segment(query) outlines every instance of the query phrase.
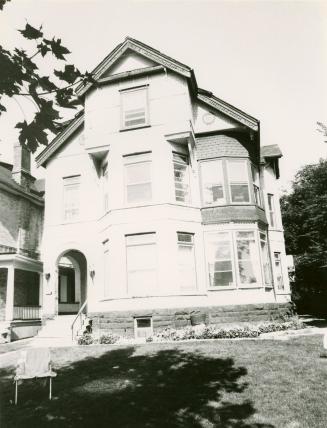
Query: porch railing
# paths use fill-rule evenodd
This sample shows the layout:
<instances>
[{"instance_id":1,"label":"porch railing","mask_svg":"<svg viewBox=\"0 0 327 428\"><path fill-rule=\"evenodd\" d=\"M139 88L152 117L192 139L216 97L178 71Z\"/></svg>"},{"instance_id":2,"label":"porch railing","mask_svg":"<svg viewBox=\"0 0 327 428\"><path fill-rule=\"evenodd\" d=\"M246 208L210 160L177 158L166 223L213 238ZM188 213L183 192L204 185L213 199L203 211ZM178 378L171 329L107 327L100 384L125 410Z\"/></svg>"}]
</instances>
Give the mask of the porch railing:
<instances>
[{"instance_id":1,"label":"porch railing","mask_svg":"<svg viewBox=\"0 0 327 428\"><path fill-rule=\"evenodd\" d=\"M29 320L40 319L40 311L41 307L39 306L14 306L13 315L13 319L16 320Z\"/></svg>"},{"instance_id":2,"label":"porch railing","mask_svg":"<svg viewBox=\"0 0 327 428\"><path fill-rule=\"evenodd\" d=\"M86 299L83 304L80 308L71 326L72 337L72 341L73 341L76 333L76 330L75 332L76 326L78 330L82 328L84 320L85 320L86 316L86 315L84 312L86 311L87 301ZM77 326L75 325L77 321L79 321Z\"/></svg>"}]
</instances>

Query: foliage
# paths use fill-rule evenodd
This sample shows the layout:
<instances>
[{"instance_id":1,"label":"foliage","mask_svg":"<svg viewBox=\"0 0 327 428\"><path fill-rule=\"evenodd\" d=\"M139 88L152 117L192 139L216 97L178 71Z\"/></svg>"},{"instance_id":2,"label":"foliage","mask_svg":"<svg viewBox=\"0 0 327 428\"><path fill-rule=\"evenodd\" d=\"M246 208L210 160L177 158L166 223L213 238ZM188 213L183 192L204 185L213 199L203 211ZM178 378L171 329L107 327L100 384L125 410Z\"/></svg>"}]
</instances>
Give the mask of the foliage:
<instances>
[{"instance_id":1,"label":"foliage","mask_svg":"<svg viewBox=\"0 0 327 428\"><path fill-rule=\"evenodd\" d=\"M35 51L31 56L25 50L17 47L10 51L0 45L0 115L6 112L6 98L19 97L26 97L32 100L35 106L34 117L30 122L24 120L17 123L16 127L19 131L19 140L21 144L27 146L33 153L41 145L47 145L50 136L60 131L64 125L61 115L62 109L75 109L82 103L74 94L74 86L78 84L93 81L92 76L88 73L81 73L73 64L65 64L64 68L54 69L48 75L41 72L45 65L49 64L48 57L52 57L56 63L65 62L67 56L70 52L62 43L60 38L49 38L45 37L42 26L36 29L27 22L25 28L19 31L28 44L32 44ZM4 1L0 0L0 11L4 5Z\"/></svg>"},{"instance_id":2,"label":"foliage","mask_svg":"<svg viewBox=\"0 0 327 428\"><path fill-rule=\"evenodd\" d=\"M324 142L327 143L327 126L323 123L318 121L317 124L318 128L317 129L318 132L322 133L324 138Z\"/></svg>"},{"instance_id":3,"label":"foliage","mask_svg":"<svg viewBox=\"0 0 327 428\"><path fill-rule=\"evenodd\" d=\"M305 166L297 173L290 193L284 195L281 199L281 205L287 253L295 255L296 268L295 277L295 283L293 287L293 298L304 311L309 309L302 306L313 300L326 302L327 297L326 280L327 249L327 160L321 159L319 163Z\"/></svg>"},{"instance_id":4,"label":"foliage","mask_svg":"<svg viewBox=\"0 0 327 428\"><path fill-rule=\"evenodd\" d=\"M226 327L220 327L213 325L206 326L204 325L184 328L180 329L166 328L156 333L147 339L148 342L156 342L175 341L201 339L224 339L247 338L255 338L264 333L288 330L291 329L295 330L304 328L304 325L295 317L285 322L279 322L275 321L271 322L266 322L256 325L250 325Z\"/></svg>"},{"instance_id":5,"label":"foliage","mask_svg":"<svg viewBox=\"0 0 327 428\"><path fill-rule=\"evenodd\" d=\"M117 335L110 332L107 333L102 335L101 334L99 341L100 344L113 344L117 342L120 338L121 337Z\"/></svg>"},{"instance_id":6,"label":"foliage","mask_svg":"<svg viewBox=\"0 0 327 428\"><path fill-rule=\"evenodd\" d=\"M91 334L84 334L78 338L78 345L90 345L94 343L94 340Z\"/></svg>"}]
</instances>

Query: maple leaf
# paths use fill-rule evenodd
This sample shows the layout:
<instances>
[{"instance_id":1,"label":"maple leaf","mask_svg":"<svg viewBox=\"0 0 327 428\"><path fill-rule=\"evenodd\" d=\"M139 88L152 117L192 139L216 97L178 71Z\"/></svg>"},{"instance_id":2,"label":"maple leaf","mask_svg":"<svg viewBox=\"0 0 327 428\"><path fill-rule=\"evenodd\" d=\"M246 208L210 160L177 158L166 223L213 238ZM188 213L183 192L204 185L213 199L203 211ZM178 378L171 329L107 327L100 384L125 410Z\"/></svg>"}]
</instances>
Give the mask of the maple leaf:
<instances>
[{"instance_id":1,"label":"maple leaf","mask_svg":"<svg viewBox=\"0 0 327 428\"><path fill-rule=\"evenodd\" d=\"M43 37L43 32L41 31L42 27L42 26L38 29L34 28L34 27L27 23L24 30L19 30L19 31L26 39L33 40Z\"/></svg>"},{"instance_id":2,"label":"maple leaf","mask_svg":"<svg viewBox=\"0 0 327 428\"><path fill-rule=\"evenodd\" d=\"M3 10L3 8L5 4L6 3L12 0L0 0L0 10Z\"/></svg>"},{"instance_id":3,"label":"maple leaf","mask_svg":"<svg viewBox=\"0 0 327 428\"><path fill-rule=\"evenodd\" d=\"M70 53L70 51L68 49L61 44L61 39L57 39L57 40L54 38L50 41L44 39L44 41L49 42L50 48L52 52L55 56L58 59L65 60L64 54L65 55Z\"/></svg>"},{"instance_id":4,"label":"maple leaf","mask_svg":"<svg viewBox=\"0 0 327 428\"><path fill-rule=\"evenodd\" d=\"M73 65L71 65L67 64L69 65L65 65L64 71L56 70L54 70L54 74L60 79L65 81L70 84L74 83L77 78L81 76L81 74L79 70Z\"/></svg>"}]
</instances>

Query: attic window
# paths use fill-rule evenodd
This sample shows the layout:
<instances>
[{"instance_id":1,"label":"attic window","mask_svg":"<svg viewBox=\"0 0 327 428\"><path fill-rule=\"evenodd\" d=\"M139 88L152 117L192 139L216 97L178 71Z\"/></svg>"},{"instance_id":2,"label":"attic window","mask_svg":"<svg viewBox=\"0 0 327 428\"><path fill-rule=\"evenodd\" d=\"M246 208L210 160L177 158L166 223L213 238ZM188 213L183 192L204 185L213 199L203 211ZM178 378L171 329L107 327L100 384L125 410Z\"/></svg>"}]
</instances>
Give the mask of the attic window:
<instances>
[{"instance_id":1,"label":"attic window","mask_svg":"<svg viewBox=\"0 0 327 428\"><path fill-rule=\"evenodd\" d=\"M126 129L142 127L148 125L148 117L147 86L139 87L121 91L121 113L122 123L121 125L122 129Z\"/></svg>"}]
</instances>

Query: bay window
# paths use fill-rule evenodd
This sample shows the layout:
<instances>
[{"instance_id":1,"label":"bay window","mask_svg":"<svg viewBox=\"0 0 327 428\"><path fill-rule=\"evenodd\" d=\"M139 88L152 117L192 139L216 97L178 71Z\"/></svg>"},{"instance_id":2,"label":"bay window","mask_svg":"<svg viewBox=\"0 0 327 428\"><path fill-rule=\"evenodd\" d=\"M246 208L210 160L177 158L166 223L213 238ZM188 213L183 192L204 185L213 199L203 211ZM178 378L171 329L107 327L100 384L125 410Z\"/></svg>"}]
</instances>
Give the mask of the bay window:
<instances>
[{"instance_id":1,"label":"bay window","mask_svg":"<svg viewBox=\"0 0 327 428\"><path fill-rule=\"evenodd\" d=\"M207 233L207 258L209 278L209 284L210 288L233 286L234 281L232 248L231 236L229 232L218 232L216 233Z\"/></svg>"},{"instance_id":2,"label":"bay window","mask_svg":"<svg viewBox=\"0 0 327 428\"><path fill-rule=\"evenodd\" d=\"M194 235L189 233L185 233L177 232L178 242L178 260L179 282L181 291L188 291L196 289L196 275L195 268L194 245Z\"/></svg>"},{"instance_id":3,"label":"bay window","mask_svg":"<svg viewBox=\"0 0 327 428\"><path fill-rule=\"evenodd\" d=\"M253 165L251 165L252 176L253 184L254 198L255 204L259 206L260 207L262 206L260 190L260 178L259 171L257 167Z\"/></svg>"},{"instance_id":4,"label":"bay window","mask_svg":"<svg viewBox=\"0 0 327 428\"><path fill-rule=\"evenodd\" d=\"M178 202L188 203L190 201L189 170L189 157L185 155L177 153L173 153L174 176L175 186L175 197Z\"/></svg>"},{"instance_id":5,"label":"bay window","mask_svg":"<svg viewBox=\"0 0 327 428\"><path fill-rule=\"evenodd\" d=\"M253 284L258 282L258 267L259 257L257 244L254 236L254 232L236 232L236 245L237 249L238 271L239 278L241 284Z\"/></svg>"},{"instance_id":6,"label":"bay window","mask_svg":"<svg viewBox=\"0 0 327 428\"><path fill-rule=\"evenodd\" d=\"M145 233L147 234L129 235L126 236L127 275L128 294L132 296L144 296L153 294L156 285L157 269L156 242L156 233Z\"/></svg>"},{"instance_id":7,"label":"bay window","mask_svg":"<svg viewBox=\"0 0 327 428\"><path fill-rule=\"evenodd\" d=\"M64 206L64 210L63 215L65 221L71 221L75 220L79 217L80 197L80 176L79 175L75 176L63 178L64 202L63 200Z\"/></svg>"},{"instance_id":8,"label":"bay window","mask_svg":"<svg viewBox=\"0 0 327 428\"><path fill-rule=\"evenodd\" d=\"M148 111L147 90L147 86L143 86L124 90L121 91L121 122L122 120L121 128L124 129L135 128L144 126L148 124Z\"/></svg>"},{"instance_id":9,"label":"bay window","mask_svg":"<svg viewBox=\"0 0 327 428\"><path fill-rule=\"evenodd\" d=\"M206 161L201 163L201 170L202 192L202 196L204 205L222 204L226 203L224 191L223 160L213 160L211 161Z\"/></svg>"},{"instance_id":10,"label":"bay window","mask_svg":"<svg viewBox=\"0 0 327 428\"><path fill-rule=\"evenodd\" d=\"M141 154L124 156L125 168L126 194L126 202L130 204L148 202L152 200L151 166L151 153L145 153Z\"/></svg>"},{"instance_id":11,"label":"bay window","mask_svg":"<svg viewBox=\"0 0 327 428\"><path fill-rule=\"evenodd\" d=\"M246 160L228 160L227 164L228 166L228 175L230 194L232 203L241 203L241 204L250 202L249 189L248 164Z\"/></svg>"},{"instance_id":12,"label":"bay window","mask_svg":"<svg viewBox=\"0 0 327 428\"><path fill-rule=\"evenodd\" d=\"M264 280L266 285L271 285L272 283L271 272L271 268L269 252L268 248L267 237L266 233L262 232L260 232L260 240L262 259L263 266Z\"/></svg>"}]
</instances>

